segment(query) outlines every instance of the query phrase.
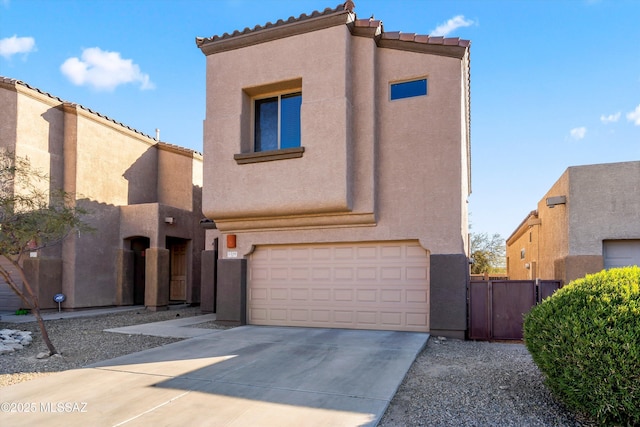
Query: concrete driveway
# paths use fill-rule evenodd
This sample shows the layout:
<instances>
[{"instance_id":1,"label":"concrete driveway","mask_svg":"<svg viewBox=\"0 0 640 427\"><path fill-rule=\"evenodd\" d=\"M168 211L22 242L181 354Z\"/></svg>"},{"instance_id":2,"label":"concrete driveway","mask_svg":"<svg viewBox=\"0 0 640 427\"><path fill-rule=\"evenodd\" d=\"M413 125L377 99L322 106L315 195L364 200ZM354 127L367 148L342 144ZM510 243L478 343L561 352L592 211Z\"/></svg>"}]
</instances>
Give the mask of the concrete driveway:
<instances>
[{"instance_id":1,"label":"concrete driveway","mask_svg":"<svg viewBox=\"0 0 640 427\"><path fill-rule=\"evenodd\" d=\"M286 426L376 426L415 358L425 345L429 335L420 333L303 328L244 326L222 331L216 331L164 346L102 362L82 369L68 371L0 389L1 402L0 425L23 426L43 425L56 426ZM7 408L20 412L6 412Z\"/></svg>"}]
</instances>

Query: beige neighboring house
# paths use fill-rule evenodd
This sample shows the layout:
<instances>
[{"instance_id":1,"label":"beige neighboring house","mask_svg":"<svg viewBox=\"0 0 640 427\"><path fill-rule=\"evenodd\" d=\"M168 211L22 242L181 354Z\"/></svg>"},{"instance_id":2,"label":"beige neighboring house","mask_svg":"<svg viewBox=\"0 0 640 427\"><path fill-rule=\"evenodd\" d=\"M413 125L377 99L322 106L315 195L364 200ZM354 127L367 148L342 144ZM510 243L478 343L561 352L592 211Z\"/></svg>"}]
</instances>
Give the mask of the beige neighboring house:
<instances>
[{"instance_id":1,"label":"beige neighboring house","mask_svg":"<svg viewBox=\"0 0 640 427\"><path fill-rule=\"evenodd\" d=\"M91 212L84 220L95 229L95 233L73 233L59 245L32 253L24 260L24 267L38 293L42 308L58 308L51 298L57 293L64 293L67 300L60 306L65 309L121 305L143 304L153 309L164 309L171 302L198 303L200 295L200 258L204 243L204 233L199 224L201 217L202 155L194 151L161 142L79 105L67 102L14 79L0 77L0 147L19 156L29 158L33 167L49 175L51 189L61 188L75 195L75 203ZM0 310L16 310L21 303L4 282L0 283Z\"/></svg>"},{"instance_id":2,"label":"beige neighboring house","mask_svg":"<svg viewBox=\"0 0 640 427\"><path fill-rule=\"evenodd\" d=\"M220 239L219 287L234 282L243 320L254 325L270 325L420 331L464 338L466 327L466 289L468 278L468 224L467 199L470 193L469 40L385 31L381 21L372 18L358 19L351 0L339 7L195 41L206 57L206 118L204 128L204 166L203 213L217 225L217 230L207 230L207 248L216 237ZM219 288L218 311L225 291Z\"/></svg>"},{"instance_id":3,"label":"beige neighboring house","mask_svg":"<svg viewBox=\"0 0 640 427\"><path fill-rule=\"evenodd\" d=\"M640 264L640 161L569 167L538 204L538 209L530 213L507 240L507 266L509 279L541 279L562 280L565 284L573 280L606 268Z\"/></svg>"}]
</instances>

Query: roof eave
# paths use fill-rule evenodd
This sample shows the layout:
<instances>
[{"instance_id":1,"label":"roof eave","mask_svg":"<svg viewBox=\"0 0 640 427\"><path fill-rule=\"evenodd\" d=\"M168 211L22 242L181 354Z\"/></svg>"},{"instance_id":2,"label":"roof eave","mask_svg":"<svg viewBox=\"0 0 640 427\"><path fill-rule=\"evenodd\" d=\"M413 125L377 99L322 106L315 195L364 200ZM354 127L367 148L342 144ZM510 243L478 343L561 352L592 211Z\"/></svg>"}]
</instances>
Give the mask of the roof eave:
<instances>
[{"instance_id":1,"label":"roof eave","mask_svg":"<svg viewBox=\"0 0 640 427\"><path fill-rule=\"evenodd\" d=\"M196 43L202 52L207 55L233 50L253 45L288 37L320 30L341 25L349 24L355 20L355 14L347 10L341 10L331 14L280 24L274 24L270 27L266 27L259 30L248 32L244 34L233 35L229 37L206 39L197 38Z\"/></svg>"},{"instance_id":2,"label":"roof eave","mask_svg":"<svg viewBox=\"0 0 640 427\"><path fill-rule=\"evenodd\" d=\"M452 45L436 44L416 42L396 39L388 39L383 37L378 40L377 45L382 48L387 48L414 52L431 54L448 57L459 59L463 59L469 47L468 46Z\"/></svg>"}]
</instances>

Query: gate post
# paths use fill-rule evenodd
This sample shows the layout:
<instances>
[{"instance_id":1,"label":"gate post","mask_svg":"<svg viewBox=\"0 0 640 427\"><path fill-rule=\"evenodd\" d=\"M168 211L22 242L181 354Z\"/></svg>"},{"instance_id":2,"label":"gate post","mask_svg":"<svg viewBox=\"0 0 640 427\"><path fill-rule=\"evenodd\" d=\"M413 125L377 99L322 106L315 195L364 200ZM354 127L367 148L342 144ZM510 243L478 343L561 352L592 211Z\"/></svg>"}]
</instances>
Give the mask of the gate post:
<instances>
[{"instance_id":1,"label":"gate post","mask_svg":"<svg viewBox=\"0 0 640 427\"><path fill-rule=\"evenodd\" d=\"M246 325L247 303L247 259L219 259L217 262L218 269L217 274L218 278L217 283L217 305L216 310L217 316L217 320L238 323L241 325Z\"/></svg>"}]
</instances>

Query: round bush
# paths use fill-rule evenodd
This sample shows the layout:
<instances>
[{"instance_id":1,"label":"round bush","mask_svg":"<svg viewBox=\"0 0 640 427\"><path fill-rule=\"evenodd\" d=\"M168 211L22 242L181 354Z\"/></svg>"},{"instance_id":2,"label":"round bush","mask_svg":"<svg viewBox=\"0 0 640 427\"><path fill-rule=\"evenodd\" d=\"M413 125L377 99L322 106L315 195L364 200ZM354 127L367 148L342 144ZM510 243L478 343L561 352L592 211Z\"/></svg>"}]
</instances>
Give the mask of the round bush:
<instances>
[{"instance_id":1,"label":"round bush","mask_svg":"<svg viewBox=\"0 0 640 427\"><path fill-rule=\"evenodd\" d=\"M524 337L526 346L534 361L546 377L547 385L569 408L588 416L602 425L640 425L640 267L627 267L607 270L573 281L535 307L524 318Z\"/></svg>"}]
</instances>

